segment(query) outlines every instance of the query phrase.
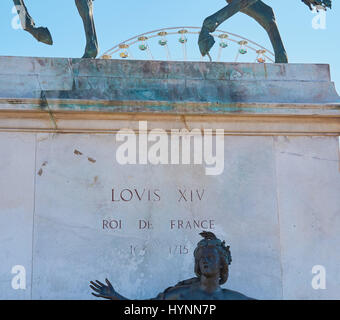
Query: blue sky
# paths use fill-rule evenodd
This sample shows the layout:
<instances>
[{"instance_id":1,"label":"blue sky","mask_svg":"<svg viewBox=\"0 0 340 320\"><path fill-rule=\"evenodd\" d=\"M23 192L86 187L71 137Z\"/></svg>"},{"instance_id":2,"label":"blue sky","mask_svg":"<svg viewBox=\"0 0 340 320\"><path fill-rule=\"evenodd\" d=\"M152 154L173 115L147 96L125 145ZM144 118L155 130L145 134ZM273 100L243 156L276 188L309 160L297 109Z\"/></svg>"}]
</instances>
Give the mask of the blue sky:
<instances>
[{"instance_id":1,"label":"blue sky","mask_svg":"<svg viewBox=\"0 0 340 320\"><path fill-rule=\"evenodd\" d=\"M164 27L180 26L184 25L195 26L201 26L203 19L223 7L226 3L221 0L175 0L171 1L155 0L127 0L123 1L105 0L94 0L96 27L101 50L103 52L122 41L141 33ZM13 2L9 0L2 0L0 6L1 17L0 22L0 34L1 38L0 55L64 57L81 57L84 49L85 39L82 23L73 0L26 0L26 4L33 18L38 26L47 26L53 35L54 43L52 47L36 42L29 34L21 30L12 29L12 20L14 16L12 12ZM273 7L275 12L281 34L291 63L326 63L331 65L331 75L339 93L340 91L340 21L339 17L340 9L339 1L334 0L333 9L327 12L326 19L326 29L312 29L312 21L314 14L299 0L269 0L264 2ZM251 18L239 13L223 24L220 29L244 36L270 49L271 45L265 31ZM188 56L197 52L197 47L195 43L188 45Z\"/></svg>"}]
</instances>

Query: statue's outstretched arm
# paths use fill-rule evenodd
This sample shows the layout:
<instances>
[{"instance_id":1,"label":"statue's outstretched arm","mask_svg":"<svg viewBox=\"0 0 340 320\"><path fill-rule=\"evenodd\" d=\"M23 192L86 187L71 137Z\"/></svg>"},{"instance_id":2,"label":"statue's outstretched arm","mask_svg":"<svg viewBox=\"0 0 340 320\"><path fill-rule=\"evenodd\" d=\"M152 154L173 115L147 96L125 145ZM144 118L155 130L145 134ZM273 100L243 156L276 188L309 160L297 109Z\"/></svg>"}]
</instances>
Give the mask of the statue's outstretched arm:
<instances>
[{"instance_id":1,"label":"statue's outstretched arm","mask_svg":"<svg viewBox=\"0 0 340 320\"><path fill-rule=\"evenodd\" d=\"M97 280L95 282L91 281L90 282L90 286L92 290L96 292L91 294L94 295L94 296L110 300L130 300L126 298L117 293L108 279L105 279L106 285Z\"/></svg>"}]
</instances>

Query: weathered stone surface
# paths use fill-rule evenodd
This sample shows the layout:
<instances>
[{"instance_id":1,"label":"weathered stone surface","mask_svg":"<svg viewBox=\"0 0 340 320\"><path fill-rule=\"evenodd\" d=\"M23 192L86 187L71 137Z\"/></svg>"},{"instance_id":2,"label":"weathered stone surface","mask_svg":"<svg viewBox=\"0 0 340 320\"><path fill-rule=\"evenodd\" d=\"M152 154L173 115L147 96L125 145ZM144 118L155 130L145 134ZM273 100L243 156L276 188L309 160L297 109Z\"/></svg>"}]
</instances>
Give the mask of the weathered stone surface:
<instances>
[{"instance_id":1,"label":"weathered stone surface","mask_svg":"<svg viewBox=\"0 0 340 320\"><path fill-rule=\"evenodd\" d=\"M130 122L140 116L154 122L155 117L166 116L170 122L197 123L207 122L212 125L223 122L222 128L229 132L245 134L260 132L267 134L335 134L340 132L340 100L331 81L328 65L287 64L260 64L142 61L12 57L0 57L0 130L10 129L61 132L112 132L119 130L121 123L116 121L117 117L121 120ZM291 115L296 116L291 122Z\"/></svg>"},{"instance_id":2,"label":"weathered stone surface","mask_svg":"<svg viewBox=\"0 0 340 320\"><path fill-rule=\"evenodd\" d=\"M280 264L279 231L276 208L274 159L272 137L226 138L226 164L225 173L216 179L206 176L203 166L150 166L136 165L122 166L114 162L117 144L113 135L49 135L38 135L37 165L45 164L36 184L35 246L33 284L33 298L38 299L85 299L90 298L88 280L108 277L121 293L132 298L150 298L176 282L193 276L193 250L199 239L198 235L199 229L170 229L170 220L214 220L214 231L231 245L233 260L228 287L262 299L282 299ZM131 202L111 202L111 188L117 191L126 188L139 190L140 195L146 190L142 202L135 197ZM202 201L198 200L196 194L193 202L180 200L180 190L199 190L199 195L204 190ZM102 219L122 219L122 230L102 230ZM188 254L169 254L169 245L175 250L176 245L187 246ZM151 221L153 230L138 230L139 219ZM147 190L159 190L160 201L148 201ZM136 253L130 254L130 245L137 246ZM266 197L258 201L265 192ZM158 199L152 194L152 199Z\"/></svg>"},{"instance_id":3,"label":"weathered stone surface","mask_svg":"<svg viewBox=\"0 0 340 320\"><path fill-rule=\"evenodd\" d=\"M0 188L7 191L6 201L2 201L1 215L6 230L1 251L9 265L1 268L3 282L9 284L12 277L9 271L14 263L25 265L28 275L28 291L4 290L3 298L30 298L31 259L34 267L33 274L32 299L89 299L88 280L109 277L120 292L132 298L148 298L170 285L193 274L192 251L197 241L197 229L171 229L171 220L213 220L213 231L231 245L233 260L229 281L226 286L260 299L333 299L337 298L339 257L337 250L339 239L339 164L337 139L330 137L225 137L225 168L222 175L215 177L205 176L203 166L151 166L121 166L114 161L117 145L114 135L78 135L38 134L36 168L34 172L34 156L11 159L13 167L18 174L16 162L29 160L32 164L22 168L21 178L27 176L27 204L16 204L8 216L8 201L15 202L15 192L5 184ZM140 200L135 196L132 202L112 202L111 188L118 190L126 188L137 189L141 197L143 190L158 190L161 201ZM327 271L327 290L314 290L311 285L313 275L311 271L314 265L323 265ZM179 190L205 190L203 201L179 202ZM103 230L103 219L122 220L122 230ZM36 176L34 228L34 244L32 252L33 196L33 172ZM2 150L18 145L17 136L12 134L2 146ZM34 139L21 133L25 148L34 149ZM176 245L186 246L187 254L169 253L169 245L174 249ZM139 219L152 222L151 230L138 229ZM16 181L12 176L5 181ZM137 248L131 253L131 245ZM13 151L4 154L19 154ZM23 184L20 178L16 183Z\"/></svg>"},{"instance_id":4,"label":"weathered stone surface","mask_svg":"<svg viewBox=\"0 0 340 320\"><path fill-rule=\"evenodd\" d=\"M340 99L330 78L329 65L283 64L208 63L195 62L136 61L47 58L0 57L0 78L6 76L25 79L24 86L20 86L15 82L6 84L0 81L0 98L32 98L41 96L41 90L48 99L88 99L156 101L169 102L206 102L228 104L244 102L259 103L340 103ZM14 97L11 91L16 84L16 93Z\"/></svg>"},{"instance_id":5,"label":"weathered stone surface","mask_svg":"<svg viewBox=\"0 0 340 320\"><path fill-rule=\"evenodd\" d=\"M0 299L31 299L32 251L33 222L34 208L34 190L35 168L35 134L13 133L1 133L0 136L0 247ZM26 290L13 290L11 283L13 278L16 274L11 273L13 267L18 265L24 266L26 270Z\"/></svg>"},{"instance_id":6,"label":"weathered stone surface","mask_svg":"<svg viewBox=\"0 0 340 320\"><path fill-rule=\"evenodd\" d=\"M340 262L339 242L340 218L340 173L339 142L338 138L326 137L277 137L275 142L278 183L277 187L279 206L281 247L283 280L283 295L285 299L340 299L340 278L339 274ZM312 266L321 265L326 269L326 289L314 290L311 285Z\"/></svg>"},{"instance_id":7,"label":"weathered stone surface","mask_svg":"<svg viewBox=\"0 0 340 320\"><path fill-rule=\"evenodd\" d=\"M339 209L340 177L339 168L340 102L330 78L328 65L279 65L129 61L0 57L0 260L5 261L0 268L0 299L91 299L88 280L109 278L120 293L132 298L149 298L180 280L193 276L193 249L199 239L198 233L207 226L230 245L233 259L228 287L258 299L339 298L338 288L340 283L338 274L340 259L338 252L340 219ZM123 128L137 129L141 120L148 121L148 129L224 129L224 135L217 138L224 141L224 170L220 176L206 176L204 165L119 165L116 158L116 132ZM27 290L17 292L11 288L11 267L19 264L25 266L27 274ZM313 265L323 265L326 269L327 290L314 290L311 285ZM132 201L116 201L120 190L132 189ZM122 229L105 228L104 220L122 220ZM181 200L179 190L193 191L194 202ZM152 229L138 229L139 220L150 221ZM192 228L182 228L188 220ZM117 191L112 202L112 188ZM201 221L198 228L192 221Z\"/></svg>"}]
</instances>

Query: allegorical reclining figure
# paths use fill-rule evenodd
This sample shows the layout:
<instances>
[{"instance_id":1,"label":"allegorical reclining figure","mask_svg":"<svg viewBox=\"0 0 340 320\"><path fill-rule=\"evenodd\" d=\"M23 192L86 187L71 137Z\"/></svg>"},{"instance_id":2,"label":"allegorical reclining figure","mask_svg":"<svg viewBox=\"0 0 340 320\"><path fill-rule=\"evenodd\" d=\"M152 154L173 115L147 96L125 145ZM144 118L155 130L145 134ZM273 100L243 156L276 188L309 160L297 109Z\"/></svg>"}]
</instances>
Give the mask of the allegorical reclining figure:
<instances>
[{"instance_id":1,"label":"allegorical reclining figure","mask_svg":"<svg viewBox=\"0 0 340 320\"><path fill-rule=\"evenodd\" d=\"M229 246L225 246L225 242L220 240L211 232L204 232L199 233L204 239L200 241L194 251L195 265L195 273L197 277L180 282L174 286L168 288L151 300L250 300L252 299L238 292L222 288L219 286L227 282L229 273L229 266L232 260ZM116 292L110 282L106 279L106 285L97 280L89 282L91 289L94 290L94 296L112 300L129 300Z\"/></svg>"},{"instance_id":2,"label":"allegorical reclining figure","mask_svg":"<svg viewBox=\"0 0 340 320\"><path fill-rule=\"evenodd\" d=\"M228 5L209 17L205 19L202 28L199 38L199 46L202 56L208 55L215 42L213 37L210 33L214 32L218 26L235 14L239 12L244 13L253 18L265 29L269 36L275 53L275 63L287 63L288 59L276 22L274 13L271 7L267 5L260 0L227 0ZM98 53L98 45L93 16L93 7L92 9L93 0L75 0L79 13L83 20L86 37L87 42L83 58L95 58ZM18 12L24 30L30 33L39 41L48 44L53 44L51 34L47 28L39 27L35 27L35 23L29 14L25 5L24 0L13 0ZM324 8L331 8L331 0L301 0L312 10L314 6L320 6Z\"/></svg>"}]
</instances>

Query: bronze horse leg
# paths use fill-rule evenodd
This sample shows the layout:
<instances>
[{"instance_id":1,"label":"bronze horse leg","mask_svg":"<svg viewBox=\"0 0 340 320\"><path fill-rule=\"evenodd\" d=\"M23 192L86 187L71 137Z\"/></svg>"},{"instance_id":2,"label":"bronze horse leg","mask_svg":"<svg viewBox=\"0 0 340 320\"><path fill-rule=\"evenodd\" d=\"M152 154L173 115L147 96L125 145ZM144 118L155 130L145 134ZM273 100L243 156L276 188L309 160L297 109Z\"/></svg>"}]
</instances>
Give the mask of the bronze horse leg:
<instances>
[{"instance_id":1,"label":"bronze horse leg","mask_svg":"<svg viewBox=\"0 0 340 320\"><path fill-rule=\"evenodd\" d=\"M268 34L274 50L275 56L275 63L288 63L287 54L278 29L274 13L272 8L261 1L258 2L240 11L244 13L253 18L265 29Z\"/></svg>"},{"instance_id":2,"label":"bronze horse leg","mask_svg":"<svg viewBox=\"0 0 340 320\"><path fill-rule=\"evenodd\" d=\"M214 14L208 17L204 20L202 28L198 40L199 48L201 52L202 56L209 55L209 50L214 46L215 41L213 37L210 33L214 32L220 24L221 24L235 14L239 12L249 6L258 1L259 0L234 0L225 7L220 10Z\"/></svg>"},{"instance_id":3,"label":"bronze horse leg","mask_svg":"<svg viewBox=\"0 0 340 320\"><path fill-rule=\"evenodd\" d=\"M46 44L50 45L54 44L50 33L48 29L43 27L35 27L35 25L34 21L30 15L29 14L24 2L24 0L13 0L15 6L17 11L20 18L21 24L24 30L30 33L35 38L40 42L42 42Z\"/></svg>"},{"instance_id":4,"label":"bronze horse leg","mask_svg":"<svg viewBox=\"0 0 340 320\"><path fill-rule=\"evenodd\" d=\"M214 32L219 25L236 13L240 11L255 19L267 32L269 36L275 52L275 63L287 63L288 61L287 56L276 22L274 13L271 7L268 6L259 0L226 0L230 4L206 19L205 18L199 38L199 46L202 55L208 54L215 42L213 38L209 33Z\"/></svg>"},{"instance_id":5,"label":"bronze horse leg","mask_svg":"<svg viewBox=\"0 0 340 320\"><path fill-rule=\"evenodd\" d=\"M93 15L93 0L75 0L76 5L78 9L79 13L82 18L86 35L86 45L85 52L82 58L95 58L97 55L99 50L98 48L98 44L95 27Z\"/></svg>"},{"instance_id":6,"label":"bronze horse leg","mask_svg":"<svg viewBox=\"0 0 340 320\"><path fill-rule=\"evenodd\" d=\"M92 0L75 0L76 5L78 9L79 13L82 18L86 35L86 42L87 40L85 51L83 58L95 58L98 53L98 45L96 33L94 24L93 13ZM50 33L48 29L43 27L37 28L25 5L24 0L13 0L17 10L23 29L33 35L37 40L46 44L52 45L53 41Z\"/></svg>"}]
</instances>

